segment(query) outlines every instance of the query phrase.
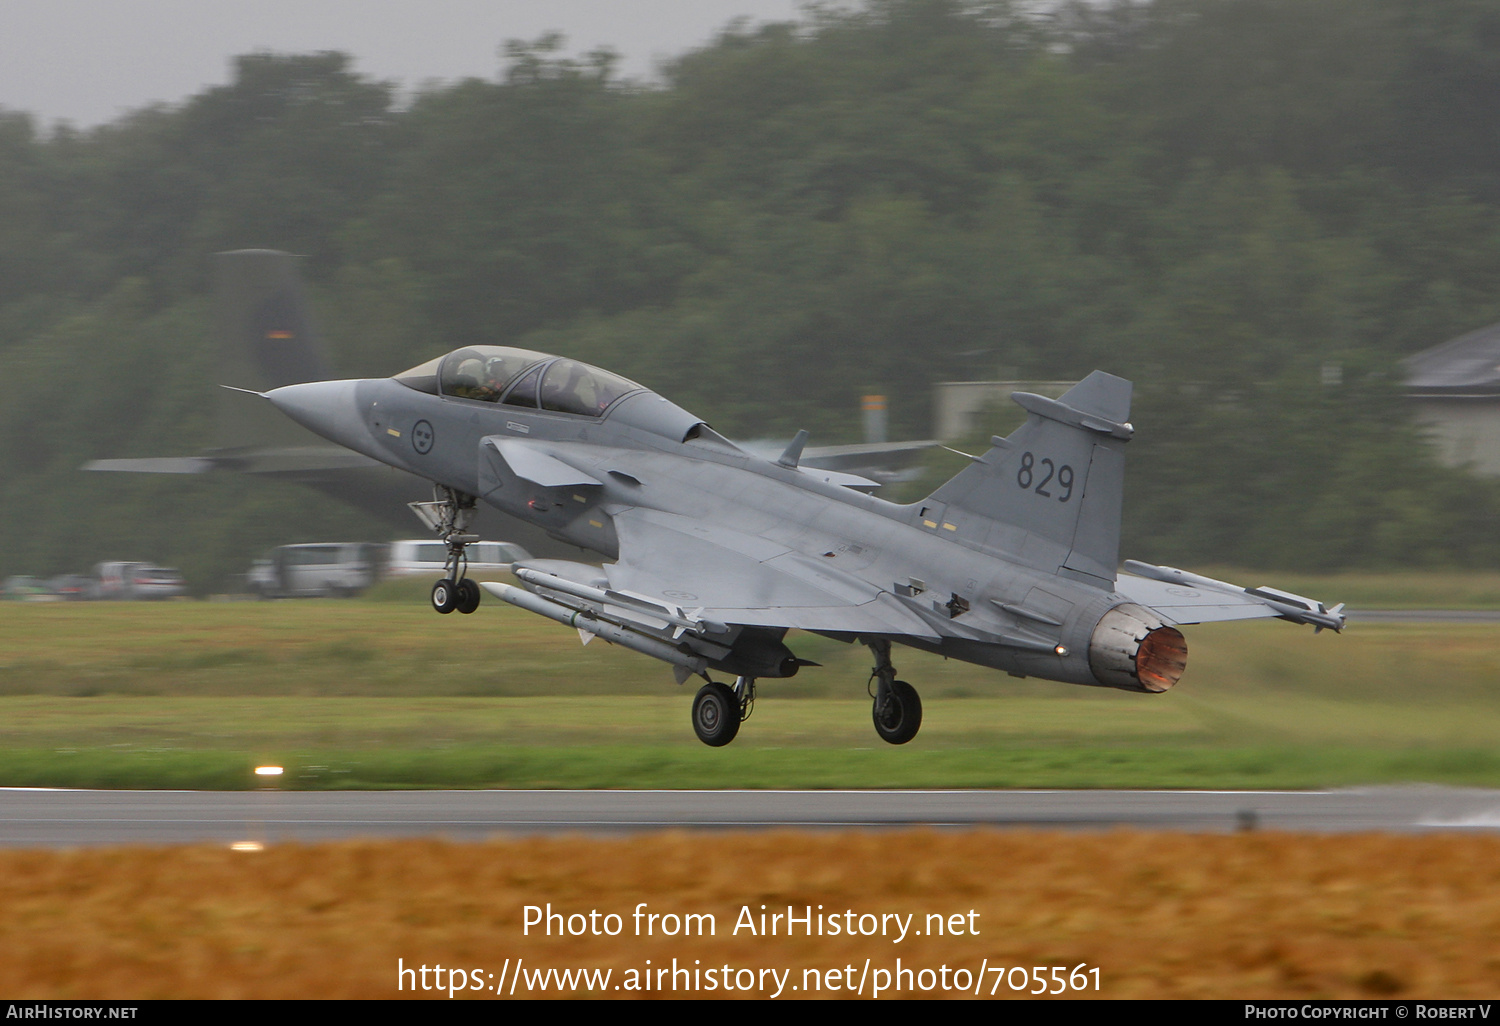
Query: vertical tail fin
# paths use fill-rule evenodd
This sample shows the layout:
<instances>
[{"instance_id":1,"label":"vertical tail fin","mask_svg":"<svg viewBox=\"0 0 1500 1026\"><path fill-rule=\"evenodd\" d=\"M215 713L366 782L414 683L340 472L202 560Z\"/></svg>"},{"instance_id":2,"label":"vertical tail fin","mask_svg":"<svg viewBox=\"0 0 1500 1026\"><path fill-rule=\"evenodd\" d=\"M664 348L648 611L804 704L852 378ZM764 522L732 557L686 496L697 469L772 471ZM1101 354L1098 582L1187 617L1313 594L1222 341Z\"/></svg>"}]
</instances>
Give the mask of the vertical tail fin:
<instances>
[{"instance_id":1,"label":"vertical tail fin","mask_svg":"<svg viewBox=\"0 0 1500 1026\"><path fill-rule=\"evenodd\" d=\"M330 379L335 375L313 328L296 256L275 250L241 250L216 254L214 272L214 313L219 363L219 382L261 392L289 384ZM268 444L313 445L313 437L260 400L226 391L219 399L219 445L228 448Z\"/></svg>"},{"instance_id":2,"label":"vertical tail fin","mask_svg":"<svg viewBox=\"0 0 1500 1026\"><path fill-rule=\"evenodd\" d=\"M1011 397L1031 415L1008 439L993 438L993 447L981 458L940 487L930 496L928 521L1035 567L1110 587L1115 579L1118 559L1124 471L1124 445L1134 431L1128 422L1132 387L1130 381L1096 370L1056 400L1020 391Z\"/></svg>"}]
</instances>

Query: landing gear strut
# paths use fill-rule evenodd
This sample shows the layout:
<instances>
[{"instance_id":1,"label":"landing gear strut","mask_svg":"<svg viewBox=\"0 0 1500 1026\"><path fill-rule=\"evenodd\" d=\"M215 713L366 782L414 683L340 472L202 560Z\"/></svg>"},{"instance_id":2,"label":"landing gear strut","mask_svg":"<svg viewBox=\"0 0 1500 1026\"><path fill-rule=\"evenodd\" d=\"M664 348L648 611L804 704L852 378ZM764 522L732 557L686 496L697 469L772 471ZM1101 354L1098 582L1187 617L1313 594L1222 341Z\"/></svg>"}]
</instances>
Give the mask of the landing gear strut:
<instances>
[{"instance_id":1,"label":"landing gear strut","mask_svg":"<svg viewBox=\"0 0 1500 1026\"><path fill-rule=\"evenodd\" d=\"M875 729L882 740L894 745L905 744L916 735L921 725L922 709L919 695L911 685L895 678L896 671L890 659L891 643L885 639L865 639L876 660L876 666L872 669L870 681L873 686L872 717Z\"/></svg>"},{"instance_id":2,"label":"landing gear strut","mask_svg":"<svg viewBox=\"0 0 1500 1026\"><path fill-rule=\"evenodd\" d=\"M466 546L480 539L467 531L475 510L476 497L439 485L434 488L434 502L408 504L419 518L441 536L447 548L445 563L445 577L434 585L431 595L432 605L437 612L447 614L456 610L465 614L473 613L480 605L481 591L476 581L466 578L467 565Z\"/></svg>"},{"instance_id":3,"label":"landing gear strut","mask_svg":"<svg viewBox=\"0 0 1500 1026\"><path fill-rule=\"evenodd\" d=\"M734 740L743 721L749 718L753 709L755 694L755 678L740 676L733 687L709 680L696 694L692 709L692 719L694 730L700 741L712 747L722 747Z\"/></svg>"}]
</instances>

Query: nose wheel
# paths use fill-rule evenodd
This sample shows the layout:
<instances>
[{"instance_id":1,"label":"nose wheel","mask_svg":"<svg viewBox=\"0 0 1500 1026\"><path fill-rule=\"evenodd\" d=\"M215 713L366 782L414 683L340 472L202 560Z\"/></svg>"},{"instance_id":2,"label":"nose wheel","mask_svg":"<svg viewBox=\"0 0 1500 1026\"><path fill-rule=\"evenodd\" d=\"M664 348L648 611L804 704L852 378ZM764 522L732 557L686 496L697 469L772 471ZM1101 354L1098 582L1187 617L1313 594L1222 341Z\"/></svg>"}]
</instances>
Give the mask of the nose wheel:
<instances>
[{"instance_id":1,"label":"nose wheel","mask_svg":"<svg viewBox=\"0 0 1500 1026\"><path fill-rule=\"evenodd\" d=\"M417 516L441 535L446 546L445 577L434 585L431 595L432 606L440 615L457 611L466 614L473 613L479 606L482 592L477 583L466 577L467 563L466 546L478 540L478 536L466 532L475 508L475 498L438 485L435 489L435 501L428 503L410 503L410 507Z\"/></svg>"},{"instance_id":2,"label":"nose wheel","mask_svg":"<svg viewBox=\"0 0 1500 1026\"><path fill-rule=\"evenodd\" d=\"M455 581L450 578L444 578L436 583L432 589L431 598L433 607L438 613L445 614L455 611L466 614L474 612L480 604L481 590L476 582L471 579L465 578Z\"/></svg>"}]
</instances>

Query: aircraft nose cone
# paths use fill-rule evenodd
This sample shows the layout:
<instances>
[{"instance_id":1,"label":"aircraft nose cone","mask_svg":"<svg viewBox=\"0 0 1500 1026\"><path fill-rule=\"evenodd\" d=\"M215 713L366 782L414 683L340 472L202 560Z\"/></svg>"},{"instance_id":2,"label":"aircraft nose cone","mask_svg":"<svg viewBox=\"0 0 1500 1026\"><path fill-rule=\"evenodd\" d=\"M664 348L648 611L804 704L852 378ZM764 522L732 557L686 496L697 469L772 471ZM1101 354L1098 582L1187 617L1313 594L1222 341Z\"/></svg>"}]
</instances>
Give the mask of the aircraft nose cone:
<instances>
[{"instance_id":1,"label":"aircraft nose cone","mask_svg":"<svg viewBox=\"0 0 1500 1026\"><path fill-rule=\"evenodd\" d=\"M360 443L366 434L357 413L355 395L358 380L333 380L295 384L279 387L264 394L267 399L290 418L319 435L356 450L364 448Z\"/></svg>"}]
</instances>

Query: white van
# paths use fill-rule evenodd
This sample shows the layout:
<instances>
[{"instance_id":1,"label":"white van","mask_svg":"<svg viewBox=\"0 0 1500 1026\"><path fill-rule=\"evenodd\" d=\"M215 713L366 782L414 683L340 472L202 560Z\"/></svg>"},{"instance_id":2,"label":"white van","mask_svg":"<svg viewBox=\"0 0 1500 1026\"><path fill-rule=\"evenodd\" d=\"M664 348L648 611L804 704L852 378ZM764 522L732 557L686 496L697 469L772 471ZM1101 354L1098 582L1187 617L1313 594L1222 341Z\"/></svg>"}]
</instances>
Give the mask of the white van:
<instances>
[{"instance_id":1,"label":"white van","mask_svg":"<svg viewBox=\"0 0 1500 1026\"><path fill-rule=\"evenodd\" d=\"M110 561L96 564L86 590L87 597L99 600L146 600L175 598L186 594L186 585L179 571L141 562Z\"/></svg>"},{"instance_id":2,"label":"white van","mask_svg":"<svg viewBox=\"0 0 1500 1026\"><path fill-rule=\"evenodd\" d=\"M435 579L443 577L447 552L446 545L440 541L429 539L395 541L389 544L385 575L390 578L425 576ZM512 543L489 541L479 541L466 546L469 577L507 573L515 561L532 558L521 546Z\"/></svg>"},{"instance_id":3,"label":"white van","mask_svg":"<svg viewBox=\"0 0 1500 1026\"><path fill-rule=\"evenodd\" d=\"M374 583L378 575L383 546L372 543L312 543L281 546L271 551L265 559L257 561L247 576L247 587L264 598L353 596Z\"/></svg>"}]
</instances>

